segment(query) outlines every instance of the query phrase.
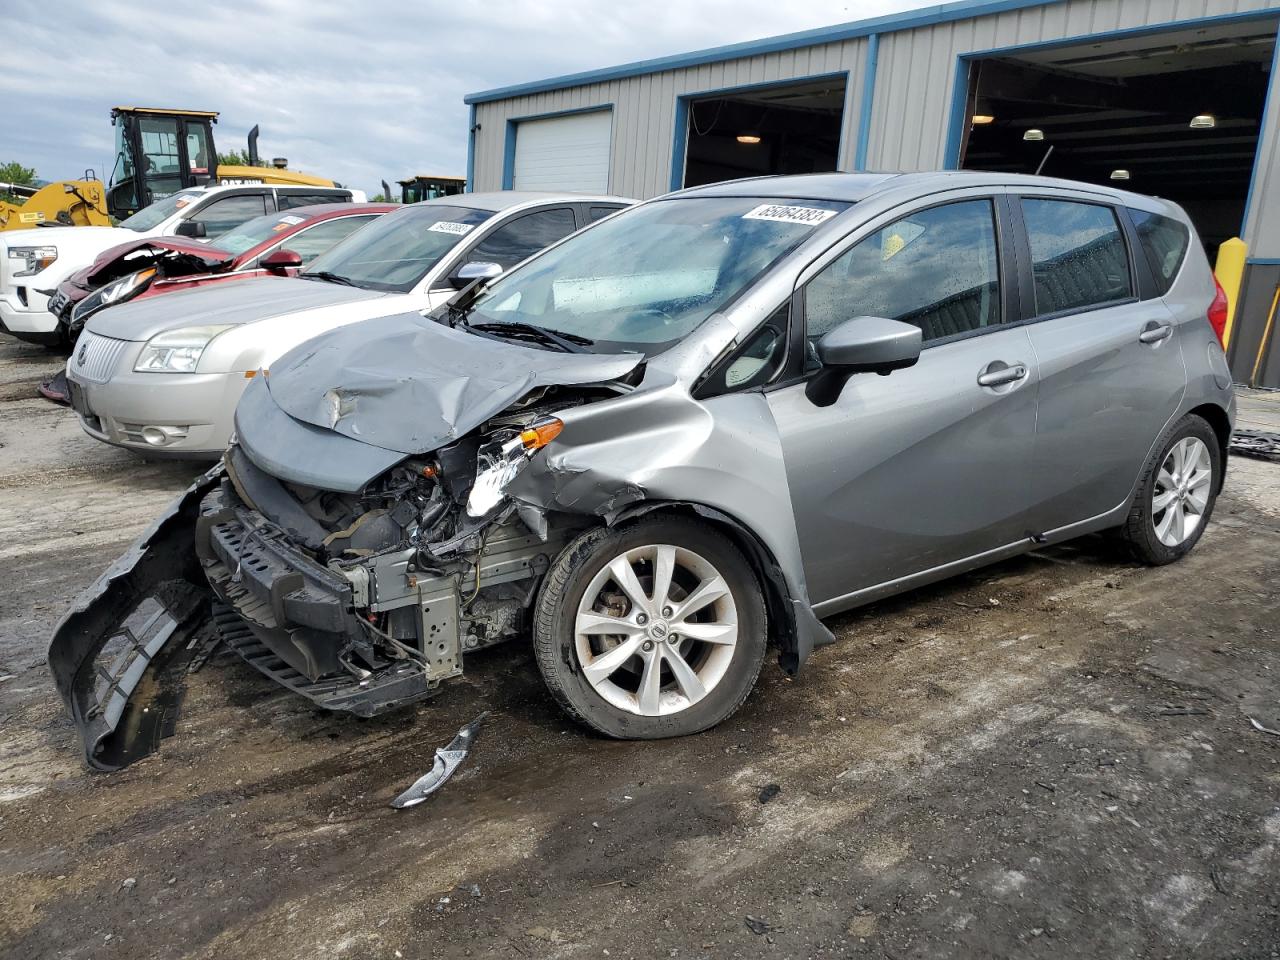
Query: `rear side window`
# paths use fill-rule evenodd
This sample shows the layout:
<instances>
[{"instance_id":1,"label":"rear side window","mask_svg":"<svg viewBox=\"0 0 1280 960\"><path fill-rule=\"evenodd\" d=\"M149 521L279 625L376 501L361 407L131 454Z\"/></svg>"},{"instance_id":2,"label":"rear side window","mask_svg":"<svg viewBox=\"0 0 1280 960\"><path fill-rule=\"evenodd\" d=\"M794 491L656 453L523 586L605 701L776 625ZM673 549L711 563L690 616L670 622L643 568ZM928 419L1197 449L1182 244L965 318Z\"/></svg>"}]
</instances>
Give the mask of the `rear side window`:
<instances>
[{"instance_id":1,"label":"rear side window","mask_svg":"<svg viewBox=\"0 0 1280 960\"><path fill-rule=\"evenodd\" d=\"M349 193L330 192L310 194L277 192L277 203L278 209L282 210L305 206L349 201L351 198Z\"/></svg>"},{"instance_id":2,"label":"rear side window","mask_svg":"<svg viewBox=\"0 0 1280 960\"><path fill-rule=\"evenodd\" d=\"M593 223L616 212L621 208L612 206L590 206L588 209L588 223Z\"/></svg>"},{"instance_id":3,"label":"rear side window","mask_svg":"<svg viewBox=\"0 0 1280 960\"><path fill-rule=\"evenodd\" d=\"M1035 286L1036 313L1043 315L1079 310L1131 298L1133 294L1127 251L1115 212L1110 207L1079 202L1024 198L1021 202L1030 247Z\"/></svg>"},{"instance_id":4,"label":"rear side window","mask_svg":"<svg viewBox=\"0 0 1280 960\"><path fill-rule=\"evenodd\" d=\"M1160 295L1167 293L1180 269L1189 246L1190 234L1186 225L1174 219L1151 213L1130 208L1129 213L1138 232L1140 244L1151 268Z\"/></svg>"}]
</instances>

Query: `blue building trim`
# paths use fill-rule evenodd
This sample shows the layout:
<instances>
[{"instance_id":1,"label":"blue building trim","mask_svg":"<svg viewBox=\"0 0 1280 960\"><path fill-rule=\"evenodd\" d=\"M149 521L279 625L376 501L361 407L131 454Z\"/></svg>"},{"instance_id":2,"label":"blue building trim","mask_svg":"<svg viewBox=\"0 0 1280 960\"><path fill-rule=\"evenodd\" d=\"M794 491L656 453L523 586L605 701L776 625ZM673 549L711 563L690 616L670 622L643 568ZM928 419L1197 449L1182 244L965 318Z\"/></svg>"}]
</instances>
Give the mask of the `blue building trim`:
<instances>
[{"instance_id":1,"label":"blue building trim","mask_svg":"<svg viewBox=\"0 0 1280 960\"><path fill-rule=\"evenodd\" d=\"M690 102L696 100L739 93L776 89L830 80L840 80L844 82L847 90L851 79L849 71L840 71L831 73L791 77L785 79L684 93L677 96L675 111L670 188L673 192L683 188L688 136ZM839 143L844 142L848 117L843 115Z\"/></svg>"},{"instance_id":2,"label":"blue building trim","mask_svg":"<svg viewBox=\"0 0 1280 960\"><path fill-rule=\"evenodd\" d=\"M1267 93L1264 102L1257 146L1239 234L1243 238L1247 232L1260 168L1263 161L1262 153L1266 132L1266 121L1272 105L1272 99L1279 76L1276 71L1280 68L1280 38L1278 38L1274 49ZM1268 261L1257 260L1253 263L1267 263ZM1280 263L1274 260L1269 263Z\"/></svg>"},{"instance_id":3,"label":"blue building trim","mask_svg":"<svg viewBox=\"0 0 1280 960\"><path fill-rule=\"evenodd\" d=\"M1280 266L1280 258L1246 258L1246 264L1252 266Z\"/></svg>"},{"instance_id":4,"label":"blue building trim","mask_svg":"<svg viewBox=\"0 0 1280 960\"><path fill-rule=\"evenodd\" d=\"M502 190L513 190L516 147L519 123L604 111L613 112L614 104L610 102L586 107L508 118L506 123L504 149L502 184ZM612 155L612 142L610 151Z\"/></svg>"},{"instance_id":5,"label":"blue building trim","mask_svg":"<svg viewBox=\"0 0 1280 960\"><path fill-rule=\"evenodd\" d=\"M867 39L862 95L859 113L859 127L854 166L855 172L865 172L871 132L871 124L878 64L879 34L874 32Z\"/></svg>"},{"instance_id":6,"label":"blue building trim","mask_svg":"<svg viewBox=\"0 0 1280 960\"><path fill-rule=\"evenodd\" d=\"M970 61L1033 50L1045 50L1095 42L1165 33L1172 29L1274 18L1280 16L1280 5L1236 13L1167 21L1137 27L1083 34L1038 42L965 52L957 58L955 81L952 93L952 106L944 157L944 166L948 169L958 169L966 107L968 69ZM1260 144L1261 138L1265 131L1260 131Z\"/></svg>"},{"instance_id":7,"label":"blue building trim","mask_svg":"<svg viewBox=\"0 0 1280 960\"><path fill-rule=\"evenodd\" d=\"M959 0L886 16L643 61L468 94L464 98L465 104L475 104L584 85L628 78L670 70L719 62L921 27L1063 2L1065 0Z\"/></svg>"},{"instance_id":8,"label":"blue building trim","mask_svg":"<svg viewBox=\"0 0 1280 960\"><path fill-rule=\"evenodd\" d=\"M474 192L474 168L476 132L476 105L470 105L469 110L466 171L466 185L463 192Z\"/></svg>"}]
</instances>

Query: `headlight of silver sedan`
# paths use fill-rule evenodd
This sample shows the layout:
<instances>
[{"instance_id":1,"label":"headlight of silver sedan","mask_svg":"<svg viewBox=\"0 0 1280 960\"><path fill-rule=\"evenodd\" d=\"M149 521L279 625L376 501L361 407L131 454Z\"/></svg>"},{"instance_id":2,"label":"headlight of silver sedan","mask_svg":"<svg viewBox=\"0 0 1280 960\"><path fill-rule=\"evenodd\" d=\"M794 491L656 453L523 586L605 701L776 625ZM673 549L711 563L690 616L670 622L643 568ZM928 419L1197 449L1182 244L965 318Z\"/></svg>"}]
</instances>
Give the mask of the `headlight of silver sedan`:
<instances>
[{"instance_id":1,"label":"headlight of silver sedan","mask_svg":"<svg viewBox=\"0 0 1280 960\"><path fill-rule=\"evenodd\" d=\"M47 245L43 246L20 246L8 248L8 258L20 261L21 267L13 271L14 278L32 276L39 273L55 262L58 258L58 252L56 246Z\"/></svg>"},{"instance_id":2,"label":"headlight of silver sedan","mask_svg":"<svg viewBox=\"0 0 1280 960\"><path fill-rule=\"evenodd\" d=\"M204 325L183 328L159 334L147 342L140 354L134 368L135 372L186 373L194 372L204 351L212 340L233 325Z\"/></svg>"}]
</instances>

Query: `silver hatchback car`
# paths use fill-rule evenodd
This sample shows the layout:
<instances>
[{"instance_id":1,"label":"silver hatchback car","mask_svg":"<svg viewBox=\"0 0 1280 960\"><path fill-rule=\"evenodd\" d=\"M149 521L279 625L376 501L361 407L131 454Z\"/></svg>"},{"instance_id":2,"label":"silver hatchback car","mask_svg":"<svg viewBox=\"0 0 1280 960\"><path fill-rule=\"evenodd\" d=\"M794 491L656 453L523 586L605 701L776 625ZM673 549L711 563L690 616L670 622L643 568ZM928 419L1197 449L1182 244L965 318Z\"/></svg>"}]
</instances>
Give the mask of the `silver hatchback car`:
<instances>
[{"instance_id":1,"label":"silver hatchback car","mask_svg":"<svg viewBox=\"0 0 1280 960\"><path fill-rule=\"evenodd\" d=\"M567 713L610 737L649 738L697 733L729 717L751 691L771 643L789 672L832 637L821 618L976 567L1093 531L1115 530L1142 561L1160 565L1183 557L1203 534L1222 481L1234 409L1229 370L1214 328L1225 307L1189 218L1174 204L1102 187L1008 174L942 173L762 178L686 190L635 206L568 238L498 280L478 282L431 315L398 315L332 331L287 354L245 392L225 466L210 472L83 599L60 628L49 659L90 747L111 735L84 668L146 596L155 612L151 628L181 639L200 596L211 591L221 636L263 672L323 706L367 715L422 698L462 671L475 650L528 636L546 684Z\"/></svg>"}]
</instances>

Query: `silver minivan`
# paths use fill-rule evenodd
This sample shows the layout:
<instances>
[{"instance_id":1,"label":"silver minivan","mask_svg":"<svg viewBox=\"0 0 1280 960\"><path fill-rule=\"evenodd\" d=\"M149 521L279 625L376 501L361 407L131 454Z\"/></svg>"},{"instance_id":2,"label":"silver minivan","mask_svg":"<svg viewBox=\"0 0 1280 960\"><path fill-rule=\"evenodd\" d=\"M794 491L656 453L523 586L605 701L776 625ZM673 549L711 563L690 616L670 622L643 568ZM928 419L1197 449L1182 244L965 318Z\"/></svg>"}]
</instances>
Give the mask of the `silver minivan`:
<instances>
[{"instance_id":1,"label":"silver minivan","mask_svg":"<svg viewBox=\"0 0 1280 960\"><path fill-rule=\"evenodd\" d=\"M284 356L244 393L225 463L198 482L86 596L59 629L49 660L90 747L108 736L84 668L145 597L165 635L182 638L202 597L212 592L221 637L264 673L325 707L367 715L418 700L461 673L473 652L506 640L529 639L546 684L567 713L608 736L646 738L692 734L726 719L751 692L770 643L789 672L832 636L821 618L978 566L1095 531L1114 531L1144 563L1163 564L1187 554L1203 533L1222 484L1234 408L1230 374L1218 337L1226 307L1189 218L1174 204L1109 188L1026 176L961 172L899 175L823 175L742 180L672 193L606 218L493 281L479 281L430 315L401 314L331 331Z\"/></svg>"}]
</instances>

